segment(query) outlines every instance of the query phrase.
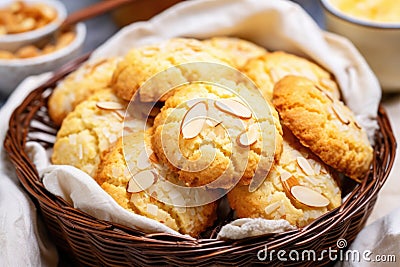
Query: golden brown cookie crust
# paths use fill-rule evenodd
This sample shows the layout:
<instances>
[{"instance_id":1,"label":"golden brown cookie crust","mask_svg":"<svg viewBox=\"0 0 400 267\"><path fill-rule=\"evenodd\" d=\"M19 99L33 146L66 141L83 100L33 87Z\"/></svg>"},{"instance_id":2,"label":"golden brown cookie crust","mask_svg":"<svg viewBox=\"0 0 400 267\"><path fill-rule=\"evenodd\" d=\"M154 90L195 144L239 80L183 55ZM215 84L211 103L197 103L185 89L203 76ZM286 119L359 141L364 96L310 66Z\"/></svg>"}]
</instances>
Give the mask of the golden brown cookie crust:
<instances>
[{"instance_id":1,"label":"golden brown cookie crust","mask_svg":"<svg viewBox=\"0 0 400 267\"><path fill-rule=\"evenodd\" d=\"M117 97L110 88L99 91L89 98L78 105L64 120L61 127L58 131L51 158L53 164L62 165L71 165L82 170L92 176L94 176L100 161L100 155L110 147L122 134L124 118L119 115L116 110L106 110L99 107L99 103L106 102L116 103L122 107L121 112L125 109L128 103ZM136 123L131 124L141 130L145 127L145 122L137 120Z\"/></svg>"},{"instance_id":2,"label":"golden brown cookie crust","mask_svg":"<svg viewBox=\"0 0 400 267\"><path fill-rule=\"evenodd\" d=\"M271 100L274 86L278 81L287 75L303 76L317 83L322 88L330 92L335 98L339 99L340 93L337 85L332 75L321 67L314 63L304 58L291 54L280 51L264 54L263 56L250 60L243 69L243 72L251 78L260 89L266 99Z\"/></svg>"},{"instance_id":3,"label":"golden brown cookie crust","mask_svg":"<svg viewBox=\"0 0 400 267\"><path fill-rule=\"evenodd\" d=\"M98 172L96 176L96 180L108 194L110 194L121 206L129 211L136 213L158 221L175 230L196 237L208 227L212 225L216 218L216 210L217 206L216 202L197 207L191 207L181 208L166 204L149 195L147 192L143 191L135 193L129 193L126 189L132 173L133 174L152 169L154 166L149 166L144 169L139 167L138 160L142 152L143 140L149 140L148 135L151 131L145 132L139 131L123 137L104 155ZM169 194L160 186L158 193ZM156 212L149 212L149 205L154 208L155 205ZM129 151L129 155L124 145L130 146ZM129 170L126 161L129 157ZM174 176L174 174L170 173L168 174Z\"/></svg>"},{"instance_id":4,"label":"golden brown cookie crust","mask_svg":"<svg viewBox=\"0 0 400 267\"><path fill-rule=\"evenodd\" d=\"M331 174L331 169L327 166L308 149L302 146L290 132L287 128L284 128L284 133L283 150L279 163L276 164L268 175L263 184L254 192L249 192L248 186L238 185L228 194L228 199L231 206L235 211L237 216L241 218L262 218L274 220L281 219L285 219L291 224L299 227L303 227L330 210L331 210L341 205L341 197L340 188L336 183L334 175ZM285 189L281 181L281 174L288 173L301 185L311 189L319 193L324 197L329 200L329 205L322 207L313 207L302 204L295 200L287 189ZM298 158L305 159L312 169L312 173L305 173L298 163Z\"/></svg>"},{"instance_id":5,"label":"golden brown cookie crust","mask_svg":"<svg viewBox=\"0 0 400 267\"><path fill-rule=\"evenodd\" d=\"M373 150L368 140L366 133L358 124L352 112L339 100L333 99L322 91L311 81L305 78L293 76L287 76L277 83L274 89L273 98L273 102L280 115L283 124L288 127L304 146L308 147L327 164L357 181L360 181L369 169L373 156Z\"/></svg>"},{"instance_id":6,"label":"golden brown cookie crust","mask_svg":"<svg viewBox=\"0 0 400 267\"><path fill-rule=\"evenodd\" d=\"M60 125L66 116L80 103L95 93L108 87L117 64L118 59L112 58L106 58L93 63L84 65L66 77L54 90L49 99L48 107L49 109L49 115L56 125Z\"/></svg>"},{"instance_id":7,"label":"golden brown cookie crust","mask_svg":"<svg viewBox=\"0 0 400 267\"><path fill-rule=\"evenodd\" d=\"M276 160L280 157L282 142L282 131L277 113L273 107L261 97L257 98L262 101L258 106L268 105L268 112L271 116L266 115L258 118L242 119L217 109L214 101L219 101L223 99L235 99L235 94L210 84L189 84L177 89L176 93L166 101L165 105L154 121L154 133L152 139L153 149L161 161L179 174L179 179L189 186L201 186L206 185L211 188L230 188L240 179L240 183L249 184L254 175L261 158L261 153L266 153ZM205 126L198 136L188 139L182 138L182 120L191 107L187 104L194 99L208 99L207 105L210 111L215 112L222 122L214 126ZM236 146L237 138L232 136L241 132L244 128L248 129L253 124L260 125L261 133L258 137L257 141L248 147L239 148L237 153L233 152L232 143ZM209 163L208 167L197 170L191 169L190 161L200 160L196 163L195 168ZM235 91L240 93L241 87L236 86ZM244 164L243 162L248 164L243 168L235 168ZM230 129L229 136L224 129ZM211 162L209 155L215 156ZM203 163L203 158L199 160L200 156L205 158ZM245 96L245 92L239 95Z\"/></svg>"},{"instance_id":8,"label":"golden brown cookie crust","mask_svg":"<svg viewBox=\"0 0 400 267\"><path fill-rule=\"evenodd\" d=\"M206 62L229 65L230 61L227 56L195 39L186 38L173 38L157 44L140 47L132 49L118 65L113 75L111 84L116 94L120 97L128 101L132 99L136 92L145 82L156 74L181 64L199 62ZM145 102L164 101L172 94L168 93L160 98L163 92L157 92L153 90L140 90L140 99ZM163 85L182 83L188 81L180 69L176 68L169 73L167 80L163 80ZM157 88L154 90L163 90Z\"/></svg>"},{"instance_id":9,"label":"golden brown cookie crust","mask_svg":"<svg viewBox=\"0 0 400 267\"><path fill-rule=\"evenodd\" d=\"M221 53L225 53L230 59L234 67L238 69L242 69L250 59L256 58L261 56L267 53L267 50L253 43L243 39L231 37L215 37L202 41L206 44L216 49L220 50Z\"/></svg>"}]
</instances>

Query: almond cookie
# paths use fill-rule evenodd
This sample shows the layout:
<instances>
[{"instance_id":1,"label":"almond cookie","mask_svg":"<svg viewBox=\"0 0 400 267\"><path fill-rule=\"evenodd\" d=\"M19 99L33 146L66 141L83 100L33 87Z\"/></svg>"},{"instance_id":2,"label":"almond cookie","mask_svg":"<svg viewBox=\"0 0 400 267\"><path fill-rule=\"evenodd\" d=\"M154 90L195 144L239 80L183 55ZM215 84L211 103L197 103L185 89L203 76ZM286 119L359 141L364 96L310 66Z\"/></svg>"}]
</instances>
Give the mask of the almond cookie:
<instances>
[{"instance_id":1,"label":"almond cookie","mask_svg":"<svg viewBox=\"0 0 400 267\"><path fill-rule=\"evenodd\" d=\"M221 53L225 53L231 60L233 66L239 69L243 68L248 61L253 58L256 58L263 55L267 53L265 49L255 44L245 40L237 38L229 37L213 37L215 38L208 39L203 41L204 43L221 51Z\"/></svg>"},{"instance_id":2,"label":"almond cookie","mask_svg":"<svg viewBox=\"0 0 400 267\"><path fill-rule=\"evenodd\" d=\"M257 58L250 60L243 69L244 73L252 79L259 88L266 99L271 100L274 86L278 81L287 75L291 75L304 76L318 84L322 88L332 94L333 97L339 99L340 95L337 84L331 74L323 69L319 66L306 59L290 54L279 51L277 52L269 53Z\"/></svg>"},{"instance_id":3,"label":"almond cookie","mask_svg":"<svg viewBox=\"0 0 400 267\"><path fill-rule=\"evenodd\" d=\"M238 185L228 193L228 200L231 206L235 211L237 216L241 218L262 218L274 220L279 219L285 219L291 224L301 228L327 212L341 205L341 193L340 188L337 184L331 169L326 165L308 149L301 145L297 139L290 132L287 128L284 128L283 143L283 148L280 160L272 169L261 186L255 192L249 192L248 186Z\"/></svg>"},{"instance_id":4,"label":"almond cookie","mask_svg":"<svg viewBox=\"0 0 400 267\"><path fill-rule=\"evenodd\" d=\"M163 170L161 166L154 167L149 158L153 154L147 146L148 152L146 152L145 143L150 144L147 132L139 131L122 137L104 156L97 175L96 180L106 192L112 196L118 204L127 210L147 217L158 221L183 234L188 234L195 237L212 225L216 218L216 211L217 205L215 201L202 206L192 207L179 207L185 201L179 201L183 198L178 190L174 190L168 183L161 181L162 176L168 176L168 180L176 180L176 174ZM163 194L163 200L167 198L169 203L162 202L158 199Z\"/></svg>"},{"instance_id":5,"label":"almond cookie","mask_svg":"<svg viewBox=\"0 0 400 267\"><path fill-rule=\"evenodd\" d=\"M69 112L73 111L77 105L97 91L108 87L117 64L118 60L113 58L103 59L97 62L89 64L86 64L66 77L61 83L57 85L49 99L48 105L49 111L49 115L56 125L60 125Z\"/></svg>"},{"instance_id":6,"label":"almond cookie","mask_svg":"<svg viewBox=\"0 0 400 267\"><path fill-rule=\"evenodd\" d=\"M282 137L278 115L274 108L261 95L258 90L254 88L255 95L242 84L233 84L229 86L232 90L225 89L214 84L198 83L185 85L177 88L175 94L167 100L154 122L154 133L152 137L153 148L160 161L178 174L179 179L189 186L206 186L210 188L232 188L239 180L245 184L249 184L255 175L257 171L267 171L270 167L269 163L280 156Z\"/></svg>"},{"instance_id":7,"label":"almond cookie","mask_svg":"<svg viewBox=\"0 0 400 267\"><path fill-rule=\"evenodd\" d=\"M186 63L203 62L207 62L228 65L230 62L228 57L213 48L194 39L174 38L164 42L132 49L118 65L113 75L112 82L112 87L117 95L122 98L129 101L134 96L136 92L148 79L161 72L168 70L168 75L151 90L142 90L139 92L141 101L150 102L165 101L172 92L164 94L165 87L175 84L181 84L187 82L189 74L185 70L181 70L178 65Z\"/></svg>"},{"instance_id":8,"label":"almond cookie","mask_svg":"<svg viewBox=\"0 0 400 267\"><path fill-rule=\"evenodd\" d=\"M72 165L94 177L100 162L100 154L108 149L110 145L116 141L121 136L123 127L124 113L128 103L116 96L111 89L104 89L94 94L93 96L79 104L64 120L60 129L57 134L56 141L53 148L53 153L51 159L53 164ZM143 129L146 122L132 119L129 125L135 129Z\"/></svg>"},{"instance_id":9,"label":"almond cookie","mask_svg":"<svg viewBox=\"0 0 400 267\"><path fill-rule=\"evenodd\" d=\"M351 178L357 181L362 180L368 171L373 157L373 150L368 140L366 132L359 125L350 109L345 106L342 102L332 97L311 81L303 77L287 76L277 83L274 90L273 97L273 103L278 111L284 125L288 127L304 146L308 147L327 164Z\"/></svg>"}]
</instances>

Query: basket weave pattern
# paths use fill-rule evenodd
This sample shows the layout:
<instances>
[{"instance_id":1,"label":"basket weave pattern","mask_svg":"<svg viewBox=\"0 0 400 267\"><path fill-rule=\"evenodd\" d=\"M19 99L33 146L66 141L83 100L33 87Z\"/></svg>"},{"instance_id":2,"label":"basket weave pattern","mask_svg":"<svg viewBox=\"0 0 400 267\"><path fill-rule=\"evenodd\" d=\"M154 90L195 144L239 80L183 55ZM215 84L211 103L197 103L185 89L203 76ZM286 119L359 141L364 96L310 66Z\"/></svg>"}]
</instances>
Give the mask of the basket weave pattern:
<instances>
[{"instance_id":1,"label":"basket weave pattern","mask_svg":"<svg viewBox=\"0 0 400 267\"><path fill-rule=\"evenodd\" d=\"M239 266L258 262L257 252L267 246L268 250L284 250L288 253L295 249L300 255L303 250L314 250L318 256L324 250L337 248L337 240L343 238L350 244L363 227L375 204L378 193L385 182L393 165L396 148L396 143L386 112L380 107L378 116L379 130L376 135L374 160L371 171L363 183L349 187L350 195L340 207L326 214L304 228L279 234L272 234L235 241L223 241L215 238L223 222L218 222L208 233L197 239L184 238L162 233L156 234L146 234L140 231L94 218L72 207L62 199L51 194L44 187L33 163L24 151L26 141L36 141L47 147L52 146L57 129L52 123L47 112L47 100L58 81L77 68L89 57L86 55L64 66L47 82L33 91L14 112L11 117L4 145L16 169L20 182L32 198L43 218L51 237L61 252L69 255L76 260L76 264L86 266L122 266L173 265L178 266L187 265L206 266L212 264ZM284 265L315 266L322 266L330 263L329 257L315 262L287 261ZM262 263L274 266L283 265L274 254L274 258Z\"/></svg>"}]
</instances>

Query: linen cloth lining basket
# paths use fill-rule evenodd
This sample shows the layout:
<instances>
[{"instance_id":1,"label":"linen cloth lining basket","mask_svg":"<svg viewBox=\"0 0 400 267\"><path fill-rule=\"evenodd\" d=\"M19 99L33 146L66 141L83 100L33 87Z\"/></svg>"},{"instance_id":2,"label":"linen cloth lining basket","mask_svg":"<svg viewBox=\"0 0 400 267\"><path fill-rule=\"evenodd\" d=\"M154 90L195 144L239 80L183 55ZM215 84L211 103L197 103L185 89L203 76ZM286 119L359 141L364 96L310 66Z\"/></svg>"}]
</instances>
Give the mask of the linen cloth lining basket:
<instances>
[{"instance_id":1,"label":"linen cloth lining basket","mask_svg":"<svg viewBox=\"0 0 400 267\"><path fill-rule=\"evenodd\" d=\"M396 143L387 114L383 108L379 108L378 118L379 128L375 136L374 158L371 170L362 184L352 184L351 194L340 207L322 216L304 228L279 234L271 234L234 241L216 240L219 228L227 221L218 221L212 229L197 239L193 240L162 233L154 234L146 234L138 230L94 218L83 212L70 206L66 201L49 193L42 183L33 163L26 154L24 148L27 141L36 141L47 147L52 146L57 130L47 113L47 99L58 82L88 59L89 55L85 55L63 66L48 81L31 92L13 113L9 122L9 128L4 142L4 146L15 166L19 180L34 202L44 220L47 230L61 253L67 254L76 261L76 265L89 266L158 266L162 265L183 266L187 265L206 266L214 264L231 266L248 265L256 262L276 266L284 264L277 257L261 262L257 260L257 252L267 247L269 251L283 250L288 253L295 249L300 255L303 250L314 250L317 256L324 250L338 249L337 243L338 239L345 239L350 244L365 224L375 204L378 193L385 182L393 165L396 148ZM287 261L284 265L313 266L324 266L331 263L329 257L313 261ZM32 121L36 121L35 126L30 125Z\"/></svg>"}]
</instances>

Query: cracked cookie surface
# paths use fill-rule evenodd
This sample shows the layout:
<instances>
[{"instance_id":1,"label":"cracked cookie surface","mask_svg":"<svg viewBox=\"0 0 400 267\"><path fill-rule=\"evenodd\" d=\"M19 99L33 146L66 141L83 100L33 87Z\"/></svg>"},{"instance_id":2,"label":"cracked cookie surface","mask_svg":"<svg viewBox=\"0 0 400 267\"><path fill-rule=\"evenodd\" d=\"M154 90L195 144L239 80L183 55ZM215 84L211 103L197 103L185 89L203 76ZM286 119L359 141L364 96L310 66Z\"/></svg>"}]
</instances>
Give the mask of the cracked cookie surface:
<instances>
[{"instance_id":1,"label":"cracked cookie surface","mask_svg":"<svg viewBox=\"0 0 400 267\"><path fill-rule=\"evenodd\" d=\"M341 192L331 169L326 165L308 149L300 144L298 140L292 135L288 129L284 127L283 146L281 157L278 163L273 167L263 183L255 192L249 192L248 186L238 185L228 193L228 200L231 206L235 211L237 216L241 218L263 218L272 220L277 219L286 219L291 224L299 227L303 227L322 215L327 212L341 205ZM298 202L291 194L290 189L285 188L281 180L284 174L285 175L300 185L311 189L330 201L328 205L321 207L308 206ZM305 168L307 164L308 169Z\"/></svg>"},{"instance_id":2,"label":"cracked cookie surface","mask_svg":"<svg viewBox=\"0 0 400 267\"><path fill-rule=\"evenodd\" d=\"M201 186L206 185L210 188L230 188L239 181L245 184L249 184L255 173L258 166L265 169L266 158L273 161L279 158L281 152L282 136L282 131L276 110L259 94L258 90L254 88L257 93L252 95L245 86L234 84L229 86L233 91L226 90L212 84L195 83L183 86L177 89L176 93L167 100L154 122L154 133L152 137L153 149L161 161L179 174L179 179L189 186ZM186 115L195 105L193 101L201 102L207 109L207 116L214 120L214 123L205 123L200 132L192 138L185 138L182 132ZM252 116L246 119L229 113L217 107L219 102L240 100L236 94L243 97L252 109ZM255 138L253 143L248 145L240 145L239 135L253 126L258 127Z\"/></svg>"},{"instance_id":3,"label":"cracked cookie surface","mask_svg":"<svg viewBox=\"0 0 400 267\"><path fill-rule=\"evenodd\" d=\"M187 82L188 78L186 73L177 66L187 63L205 62L218 64L227 66L230 65L230 60L225 54L195 39L173 38L160 43L134 48L130 51L118 65L113 75L112 82L112 87L117 95L126 100L131 100L137 91L145 82L158 73L169 70L167 75L157 82L159 86L154 86L149 90L140 90L140 100L145 102L164 101L173 93L171 92L164 93L165 87L170 87L176 84L181 84Z\"/></svg>"},{"instance_id":4,"label":"cracked cookie surface","mask_svg":"<svg viewBox=\"0 0 400 267\"><path fill-rule=\"evenodd\" d=\"M57 85L49 99L48 108L49 106L49 114L56 125L60 125L66 116L80 103L92 95L97 91L102 90L108 87L119 59L111 58L106 59L103 59L96 62L84 65L66 77L61 83Z\"/></svg>"},{"instance_id":5,"label":"cracked cookie surface","mask_svg":"<svg viewBox=\"0 0 400 267\"><path fill-rule=\"evenodd\" d=\"M111 89L105 89L96 93L88 99L79 104L64 120L57 134L56 141L53 148L53 153L51 159L52 163L58 165L63 164L75 166L93 177L100 162L101 153L107 150L112 143L113 143L121 136L123 127L123 118L112 110L106 110L98 107L98 103L106 101L119 104L124 110L129 103L119 98L113 93ZM144 129L145 122L138 120L131 124L138 129Z\"/></svg>"},{"instance_id":6,"label":"cracked cookie surface","mask_svg":"<svg viewBox=\"0 0 400 267\"><path fill-rule=\"evenodd\" d=\"M340 101L332 98L319 88L311 81L305 78L294 76L287 76L277 83L274 89L273 98L273 102L280 115L283 125L287 126L300 141L304 146L308 147L327 164L355 180L360 181L369 169L373 156L373 150L368 140L365 130L360 127L355 118L351 110Z\"/></svg>"},{"instance_id":7,"label":"cracked cookie surface","mask_svg":"<svg viewBox=\"0 0 400 267\"><path fill-rule=\"evenodd\" d=\"M212 47L221 51L221 53L225 53L227 57L229 57L234 67L240 69L244 67L247 62L251 59L256 58L263 55L267 53L267 50L251 42L242 39L231 37L216 37L207 39L202 42Z\"/></svg>"},{"instance_id":8,"label":"cracked cookie surface","mask_svg":"<svg viewBox=\"0 0 400 267\"><path fill-rule=\"evenodd\" d=\"M174 190L166 183L159 181L155 184L151 194L145 191L131 193L127 191L129 180L137 174L142 172L149 171L166 176L168 176L168 180L176 180L176 174L164 169L158 164L156 169L150 162L143 164L143 158L141 154L146 150L145 146L150 146L150 137L149 132L138 131L122 137L104 156L97 175L96 180L107 193L115 199L117 203L127 210L147 217L158 221L179 232L190 235L195 237L202 232L208 227L212 225L216 218L216 212L217 204L214 202L201 206L193 207L179 207L159 201L157 198L163 195L163 199L167 198L172 203L181 197L178 191Z\"/></svg>"},{"instance_id":9,"label":"cracked cookie surface","mask_svg":"<svg viewBox=\"0 0 400 267\"><path fill-rule=\"evenodd\" d=\"M285 52L277 51L278 52L269 53L257 58L250 60L243 69L243 72L251 78L259 88L266 99L271 100L274 86L279 80L288 75L303 76L317 83L322 88L330 92L335 98L339 99L340 93L337 85L331 74L316 64L306 59Z\"/></svg>"}]
</instances>

